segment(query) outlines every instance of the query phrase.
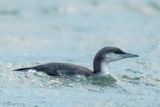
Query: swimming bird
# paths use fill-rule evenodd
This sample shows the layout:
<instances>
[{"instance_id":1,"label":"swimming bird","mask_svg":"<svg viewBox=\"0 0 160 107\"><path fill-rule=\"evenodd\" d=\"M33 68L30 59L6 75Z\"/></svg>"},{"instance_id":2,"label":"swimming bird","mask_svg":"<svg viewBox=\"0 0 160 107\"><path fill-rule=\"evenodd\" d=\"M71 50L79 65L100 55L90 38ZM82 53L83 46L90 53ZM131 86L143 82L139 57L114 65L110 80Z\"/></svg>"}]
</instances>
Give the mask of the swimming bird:
<instances>
[{"instance_id":1,"label":"swimming bird","mask_svg":"<svg viewBox=\"0 0 160 107\"><path fill-rule=\"evenodd\" d=\"M64 75L71 76L81 76L90 77L104 76L109 75L109 71L108 70L107 65L111 62L117 61L126 58L131 58L138 57L138 55L129 53L127 53L116 47L105 47L101 49L100 49L95 56L93 62L93 71L85 67L73 64L65 63L59 63L55 62L51 63L43 64L31 67L22 68L13 70L16 71L21 71L36 70L38 72L43 72L51 76L60 76Z\"/></svg>"}]
</instances>

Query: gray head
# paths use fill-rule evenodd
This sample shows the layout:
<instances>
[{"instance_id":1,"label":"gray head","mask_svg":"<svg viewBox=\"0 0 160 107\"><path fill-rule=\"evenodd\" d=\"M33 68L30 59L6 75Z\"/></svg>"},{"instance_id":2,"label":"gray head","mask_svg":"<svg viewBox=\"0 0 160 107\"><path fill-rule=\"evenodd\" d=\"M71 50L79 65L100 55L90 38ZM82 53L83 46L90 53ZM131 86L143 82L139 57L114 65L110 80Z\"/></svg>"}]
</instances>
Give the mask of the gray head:
<instances>
[{"instance_id":1,"label":"gray head","mask_svg":"<svg viewBox=\"0 0 160 107\"><path fill-rule=\"evenodd\" d=\"M106 64L107 64L111 62L117 61L125 58L132 58L137 57L139 56L134 54L128 53L127 53L116 47L105 47L103 48L99 51L97 53L94 59L94 63L93 61L94 65L94 72L101 72L101 66L102 62Z\"/></svg>"}]
</instances>

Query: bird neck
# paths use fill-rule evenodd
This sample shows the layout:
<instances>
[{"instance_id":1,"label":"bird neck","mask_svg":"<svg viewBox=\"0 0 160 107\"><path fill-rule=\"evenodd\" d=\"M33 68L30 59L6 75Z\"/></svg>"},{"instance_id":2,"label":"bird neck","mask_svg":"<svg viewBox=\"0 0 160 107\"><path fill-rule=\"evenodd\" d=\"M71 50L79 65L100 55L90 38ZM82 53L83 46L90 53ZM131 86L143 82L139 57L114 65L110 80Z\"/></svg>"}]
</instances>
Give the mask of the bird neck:
<instances>
[{"instance_id":1,"label":"bird neck","mask_svg":"<svg viewBox=\"0 0 160 107\"><path fill-rule=\"evenodd\" d=\"M108 75L109 73L107 65L108 63L106 61L102 61L100 65L101 70L100 68L100 74L104 75Z\"/></svg>"},{"instance_id":2,"label":"bird neck","mask_svg":"<svg viewBox=\"0 0 160 107\"><path fill-rule=\"evenodd\" d=\"M107 61L106 61L102 59L95 58L93 63L94 73L99 74L105 76L103 75L108 75L109 73L107 65L108 64Z\"/></svg>"}]
</instances>

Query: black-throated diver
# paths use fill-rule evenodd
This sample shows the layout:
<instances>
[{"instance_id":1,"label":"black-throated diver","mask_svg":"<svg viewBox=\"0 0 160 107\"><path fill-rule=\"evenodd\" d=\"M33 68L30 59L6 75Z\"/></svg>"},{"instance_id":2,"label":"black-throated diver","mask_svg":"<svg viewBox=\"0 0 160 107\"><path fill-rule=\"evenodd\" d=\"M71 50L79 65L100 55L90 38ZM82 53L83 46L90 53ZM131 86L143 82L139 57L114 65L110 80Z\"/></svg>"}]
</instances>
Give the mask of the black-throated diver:
<instances>
[{"instance_id":1,"label":"black-throated diver","mask_svg":"<svg viewBox=\"0 0 160 107\"><path fill-rule=\"evenodd\" d=\"M116 47L105 47L98 51L94 58L93 63L93 71L89 69L82 66L72 64L64 63L49 63L35 66L31 67L16 69L13 71L18 71L35 70L41 72L43 72L49 75L54 76L68 75L69 76L83 76L87 77L94 76L104 76L109 74L107 66L108 63L122 59L127 58L139 57L138 56L138 55L127 53Z\"/></svg>"}]
</instances>

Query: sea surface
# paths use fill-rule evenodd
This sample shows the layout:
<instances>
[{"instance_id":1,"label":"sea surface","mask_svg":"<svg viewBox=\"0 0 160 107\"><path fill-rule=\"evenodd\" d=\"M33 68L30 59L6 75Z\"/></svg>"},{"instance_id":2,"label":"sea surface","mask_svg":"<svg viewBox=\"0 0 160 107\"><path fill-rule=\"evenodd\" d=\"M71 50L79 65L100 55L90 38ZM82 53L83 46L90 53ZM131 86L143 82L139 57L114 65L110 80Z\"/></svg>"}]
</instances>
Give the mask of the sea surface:
<instances>
[{"instance_id":1,"label":"sea surface","mask_svg":"<svg viewBox=\"0 0 160 107\"><path fill-rule=\"evenodd\" d=\"M160 0L0 0L0 107L160 107ZM13 69L41 64L49 62L64 62L78 64L93 69L92 65L94 56L98 50L105 46L113 46L118 47L127 52L137 54L141 57L132 59L127 59L115 62L108 65L110 73L117 82L112 82L110 77L93 80L81 79L51 77L41 73L40 74L24 72L15 72Z\"/></svg>"}]
</instances>

